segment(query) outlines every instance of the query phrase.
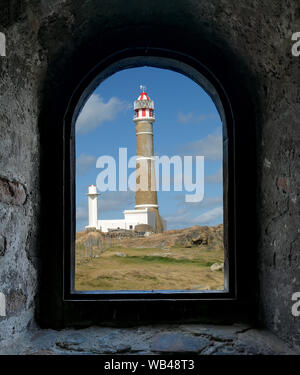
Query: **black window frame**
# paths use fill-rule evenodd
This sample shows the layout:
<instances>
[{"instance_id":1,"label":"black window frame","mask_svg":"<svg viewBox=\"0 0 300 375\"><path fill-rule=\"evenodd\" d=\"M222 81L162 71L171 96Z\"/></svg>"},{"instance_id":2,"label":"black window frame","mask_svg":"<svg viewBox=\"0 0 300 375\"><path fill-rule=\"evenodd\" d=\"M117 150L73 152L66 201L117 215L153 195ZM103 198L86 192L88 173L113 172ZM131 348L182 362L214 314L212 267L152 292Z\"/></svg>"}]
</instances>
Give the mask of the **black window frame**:
<instances>
[{"instance_id":1,"label":"black window frame","mask_svg":"<svg viewBox=\"0 0 300 375\"><path fill-rule=\"evenodd\" d=\"M63 164L63 181L62 216L63 233L60 247L63 251L55 261L59 261L59 267L53 267L62 271L55 282L46 280L44 284L46 290L41 299L42 322L46 327L94 324L135 324L145 322L198 321L219 322L249 319L256 308L255 294L249 284L250 270L240 271L248 263L244 251L249 251L250 243L245 243L241 251L244 231L239 232L240 222L244 217L242 206L245 195L252 195L248 203L254 203L255 168L253 136L240 144L242 131L237 131L237 123L243 121L243 126L251 125L251 110L245 118L245 107L248 108L247 95L235 93L232 98L221 82L206 66L193 56L159 48L134 47L125 49L111 55L103 60L81 80L69 101L64 117L63 126L63 150L60 160ZM226 119L226 125L223 129L223 186L224 198L223 202L224 212L225 272L228 275L224 291L121 291L74 291L75 241L75 125L75 119L88 97L103 79L120 70L145 65L168 68L186 75L194 80L192 72L198 72L216 92L223 108L222 120ZM162 61L178 61L178 65L169 66ZM252 179L250 183L243 171L243 164ZM249 213L250 217L255 217L255 204ZM49 290L56 286L60 291ZM52 271L49 265L48 274ZM47 309L53 310L50 314ZM214 97L215 104L218 99Z\"/></svg>"}]
</instances>

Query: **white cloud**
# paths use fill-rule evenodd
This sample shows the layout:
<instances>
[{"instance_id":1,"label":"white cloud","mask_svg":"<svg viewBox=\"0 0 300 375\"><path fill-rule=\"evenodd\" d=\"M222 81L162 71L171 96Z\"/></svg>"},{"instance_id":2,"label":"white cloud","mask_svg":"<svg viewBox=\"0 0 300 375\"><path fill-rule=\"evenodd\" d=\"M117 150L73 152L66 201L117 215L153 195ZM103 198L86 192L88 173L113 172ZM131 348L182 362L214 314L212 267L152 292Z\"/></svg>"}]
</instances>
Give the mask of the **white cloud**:
<instances>
[{"instance_id":1,"label":"white cloud","mask_svg":"<svg viewBox=\"0 0 300 375\"><path fill-rule=\"evenodd\" d=\"M209 160L221 160L223 155L223 147L222 132L219 126L214 132L203 138L199 140L189 143L182 147L182 152L187 155L196 155L203 156Z\"/></svg>"},{"instance_id":2,"label":"white cloud","mask_svg":"<svg viewBox=\"0 0 300 375\"><path fill-rule=\"evenodd\" d=\"M204 224L208 225L213 222L217 219L222 217L223 213L223 207L216 207L200 215L193 219L194 221L200 224Z\"/></svg>"},{"instance_id":3,"label":"white cloud","mask_svg":"<svg viewBox=\"0 0 300 375\"><path fill-rule=\"evenodd\" d=\"M181 112L179 112L177 116L177 121L182 124L195 123L199 123L210 120L216 120L220 119L219 115L217 114L206 114L196 115L190 112L185 114Z\"/></svg>"},{"instance_id":4,"label":"white cloud","mask_svg":"<svg viewBox=\"0 0 300 375\"><path fill-rule=\"evenodd\" d=\"M223 171L221 167L217 172L211 175L205 177L205 183L220 184L222 183L223 179Z\"/></svg>"},{"instance_id":5,"label":"white cloud","mask_svg":"<svg viewBox=\"0 0 300 375\"><path fill-rule=\"evenodd\" d=\"M190 123L193 118L193 114L191 113L184 114L180 112L181 113L178 113L177 117L177 121L180 123L185 124Z\"/></svg>"},{"instance_id":6,"label":"white cloud","mask_svg":"<svg viewBox=\"0 0 300 375\"><path fill-rule=\"evenodd\" d=\"M101 212L119 211L122 216L122 210L127 209L133 209L134 204L135 200L135 193L131 191L127 191L123 192L115 191L117 192L110 192L102 193L98 198L98 218L101 219ZM86 197L86 203L80 203L76 208L76 220L80 220L88 218L88 200Z\"/></svg>"},{"instance_id":7,"label":"white cloud","mask_svg":"<svg viewBox=\"0 0 300 375\"><path fill-rule=\"evenodd\" d=\"M213 197L203 198L205 199L201 202L198 202L194 204L194 203L187 203L189 206L190 208L193 204L197 207L207 208L219 205L223 203L223 199L222 196L215 196L217 197Z\"/></svg>"},{"instance_id":8,"label":"white cloud","mask_svg":"<svg viewBox=\"0 0 300 375\"><path fill-rule=\"evenodd\" d=\"M199 207L204 208L208 208L214 206L216 206L222 204L223 200L222 196L208 197L204 197L204 199L200 202L195 202L189 203L191 202L185 202L185 195L183 194L179 194L174 197L177 202L178 202L178 206L183 210L189 210L189 211L195 208L195 209L199 210Z\"/></svg>"},{"instance_id":9,"label":"white cloud","mask_svg":"<svg viewBox=\"0 0 300 375\"><path fill-rule=\"evenodd\" d=\"M173 214L164 218L167 220L169 229L175 229L197 225L213 225L218 224L223 222L223 200L222 196L218 196L205 198L202 202L196 203L186 203L184 200L184 195L178 194L175 198L178 203L178 207L177 211Z\"/></svg>"},{"instance_id":10,"label":"white cloud","mask_svg":"<svg viewBox=\"0 0 300 375\"><path fill-rule=\"evenodd\" d=\"M182 210L178 210L175 214L171 216L165 217L164 218L167 222L169 228L170 223L171 224L176 224L171 226L173 227L177 225L178 225L178 229L181 226L188 224L194 225L195 224L191 224L193 219L192 218L188 216L188 212Z\"/></svg>"},{"instance_id":11,"label":"white cloud","mask_svg":"<svg viewBox=\"0 0 300 375\"><path fill-rule=\"evenodd\" d=\"M103 99L97 94L92 94L84 106L77 119L76 124L76 132L81 133L87 133L92 131L103 124L106 121L110 121L114 120L119 113L127 110L132 107L128 102L122 101L116 97L112 97L105 103Z\"/></svg>"},{"instance_id":12,"label":"white cloud","mask_svg":"<svg viewBox=\"0 0 300 375\"><path fill-rule=\"evenodd\" d=\"M95 157L90 155L85 155L87 154L83 153L76 159L76 172L78 176L81 176L85 174L94 164L95 167L96 163L96 159Z\"/></svg>"},{"instance_id":13,"label":"white cloud","mask_svg":"<svg viewBox=\"0 0 300 375\"><path fill-rule=\"evenodd\" d=\"M88 206L86 203L86 206L81 205L76 207L76 220L87 220L88 218Z\"/></svg>"},{"instance_id":14,"label":"white cloud","mask_svg":"<svg viewBox=\"0 0 300 375\"><path fill-rule=\"evenodd\" d=\"M191 226L196 225L214 225L218 223L223 223L223 206L218 206L207 211L195 217L189 211L184 209L180 209L173 215L166 218L168 224L168 228L178 228Z\"/></svg>"}]
</instances>

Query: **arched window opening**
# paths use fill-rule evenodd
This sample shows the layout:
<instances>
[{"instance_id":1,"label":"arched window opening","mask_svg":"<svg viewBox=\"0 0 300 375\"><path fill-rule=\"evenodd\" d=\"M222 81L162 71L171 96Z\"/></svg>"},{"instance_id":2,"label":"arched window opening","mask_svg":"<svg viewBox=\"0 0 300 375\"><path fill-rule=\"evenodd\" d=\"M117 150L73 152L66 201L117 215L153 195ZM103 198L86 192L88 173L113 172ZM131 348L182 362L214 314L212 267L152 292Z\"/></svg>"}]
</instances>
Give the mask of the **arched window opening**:
<instances>
[{"instance_id":1,"label":"arched window opening","mask_svg":"<svg viewBox=\"0 0 300 375\"><path fill-rule=\"evenodd\" d=\"M222 102L216 89L201 73L175 60L144 58L132 69L132 59L125 59L103 70L84 91L74 111L71 144L72 161L70 167L77 170L73 182L77 184L71 197L74 206L73 229L73 245L70 264L72 268L70 284L73 294L97 293L101 295L155 293L183 295L187 292L196 296L204 292L213 296L229 294L230 278L229 259L234 263L234 255L229 256L228 236L229 205L228 178L230 174L228 153L227 120Z\"/></svg>"}]
</instances>

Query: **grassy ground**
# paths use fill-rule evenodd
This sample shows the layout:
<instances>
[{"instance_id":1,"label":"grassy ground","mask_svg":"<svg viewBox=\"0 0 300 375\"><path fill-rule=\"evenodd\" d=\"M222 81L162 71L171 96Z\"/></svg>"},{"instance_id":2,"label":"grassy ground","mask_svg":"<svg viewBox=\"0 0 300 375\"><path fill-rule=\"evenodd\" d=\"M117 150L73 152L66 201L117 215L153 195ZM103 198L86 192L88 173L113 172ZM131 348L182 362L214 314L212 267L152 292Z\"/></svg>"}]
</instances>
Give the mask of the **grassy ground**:
<instances>
[{"instance_id":1,"label":"grassy ground","mask_svg":"<svg viewBox=\"0 0 300 375\"><path fill-rule=\"evenodd\" d=\"M222 263L224 260L224 251L221 249L213 250L208 246L193 247L189 248L171 247L167 249L157 248L137 248L122 246L118 246L107 249L95 257L85 257L80 246L77 246L76 253L75 286L76 290L151 290L155 289L166 290L182 289L187 290L200 290L223 289L224 281L224 275L223 271L211 271L210 267L214 262Z\"/></svg>"}]
</instances>

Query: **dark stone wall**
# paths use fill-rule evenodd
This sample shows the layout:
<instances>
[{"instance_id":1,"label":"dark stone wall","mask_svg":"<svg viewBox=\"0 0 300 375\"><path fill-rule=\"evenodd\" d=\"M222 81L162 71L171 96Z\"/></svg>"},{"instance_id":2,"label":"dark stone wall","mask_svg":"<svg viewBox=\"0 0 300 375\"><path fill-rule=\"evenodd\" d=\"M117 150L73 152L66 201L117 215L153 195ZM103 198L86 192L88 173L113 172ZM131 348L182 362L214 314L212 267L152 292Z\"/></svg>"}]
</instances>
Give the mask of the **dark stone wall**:
<instances>
[{"instance_id":1,"label":"dark stone wall","mask_svg":"<svg viewBox=\"0 0 300 375\"><path fill-rule=\"evenodd\" d=\"M256 134L257 158L257 189L253 193L257 198L257 217L245 239L257 239L257 267L253 271L253 280L249 280L250 288L256 289L256 279L259 275L259 290L255 290L259 297L261 323L285 339L299 344L299 319L291 315L291 295L300 290L299 209L300 180L299 169L300 132L299 128L300 108L300 59L291 55L291 37L293 32L300 31L300 6L298 0L243 0L236 2L228 0L146 1L128 0L125 5L121 0L97 0L7 1L1 0L0 31L7 35L7 57L0 57L0 290L7 296L7 317L0 317L0 341L19 335L33 323L41 271L39 259L43 249L39 241L41 230L41 202L49 198L43 195L43 185L40 186L41 161L59 158L54 141L60 130L54 121L50 129L47 119L64 110L80 79L98 63L99 59L122 48L137 46L162 47L176 50L180 40L185 42L185 51L197 50L202 59L231 90L245 90L249 97L249 109L256 114L252 124ZM42 212L44 222L48 214L55 219L60 207L53 207L53 212ZM48 183L53 185L53 196L59 192L50 177ZM54 232L51 239L54 250L57 240ZM231 76L238 77L236 81L228 82ZM45 127L47 131L47 143L45 139Z\"/></svg>"},{"instance_id":2,"label":"dark stone wall","mask_svg":"<svg viewBox=\"0 0 300 375\"><path fill-rule=\"evenodd\" d=\"M6 317L0 317L0 344L19 336L33 320L35 308L35 299L37 292L37 259L39 251L38 244L38 222L40 201L39 184L39 170L40 158L39 135L37 124L39 109L39 101L38 90L41 68L41 63L38 52L39 48L37 40L37 25L32 12L23 1L0 1L0 31L6 34L6 57L0 57L0 230L0 291L6 295Z\"/></svg>"}]
</instances>

